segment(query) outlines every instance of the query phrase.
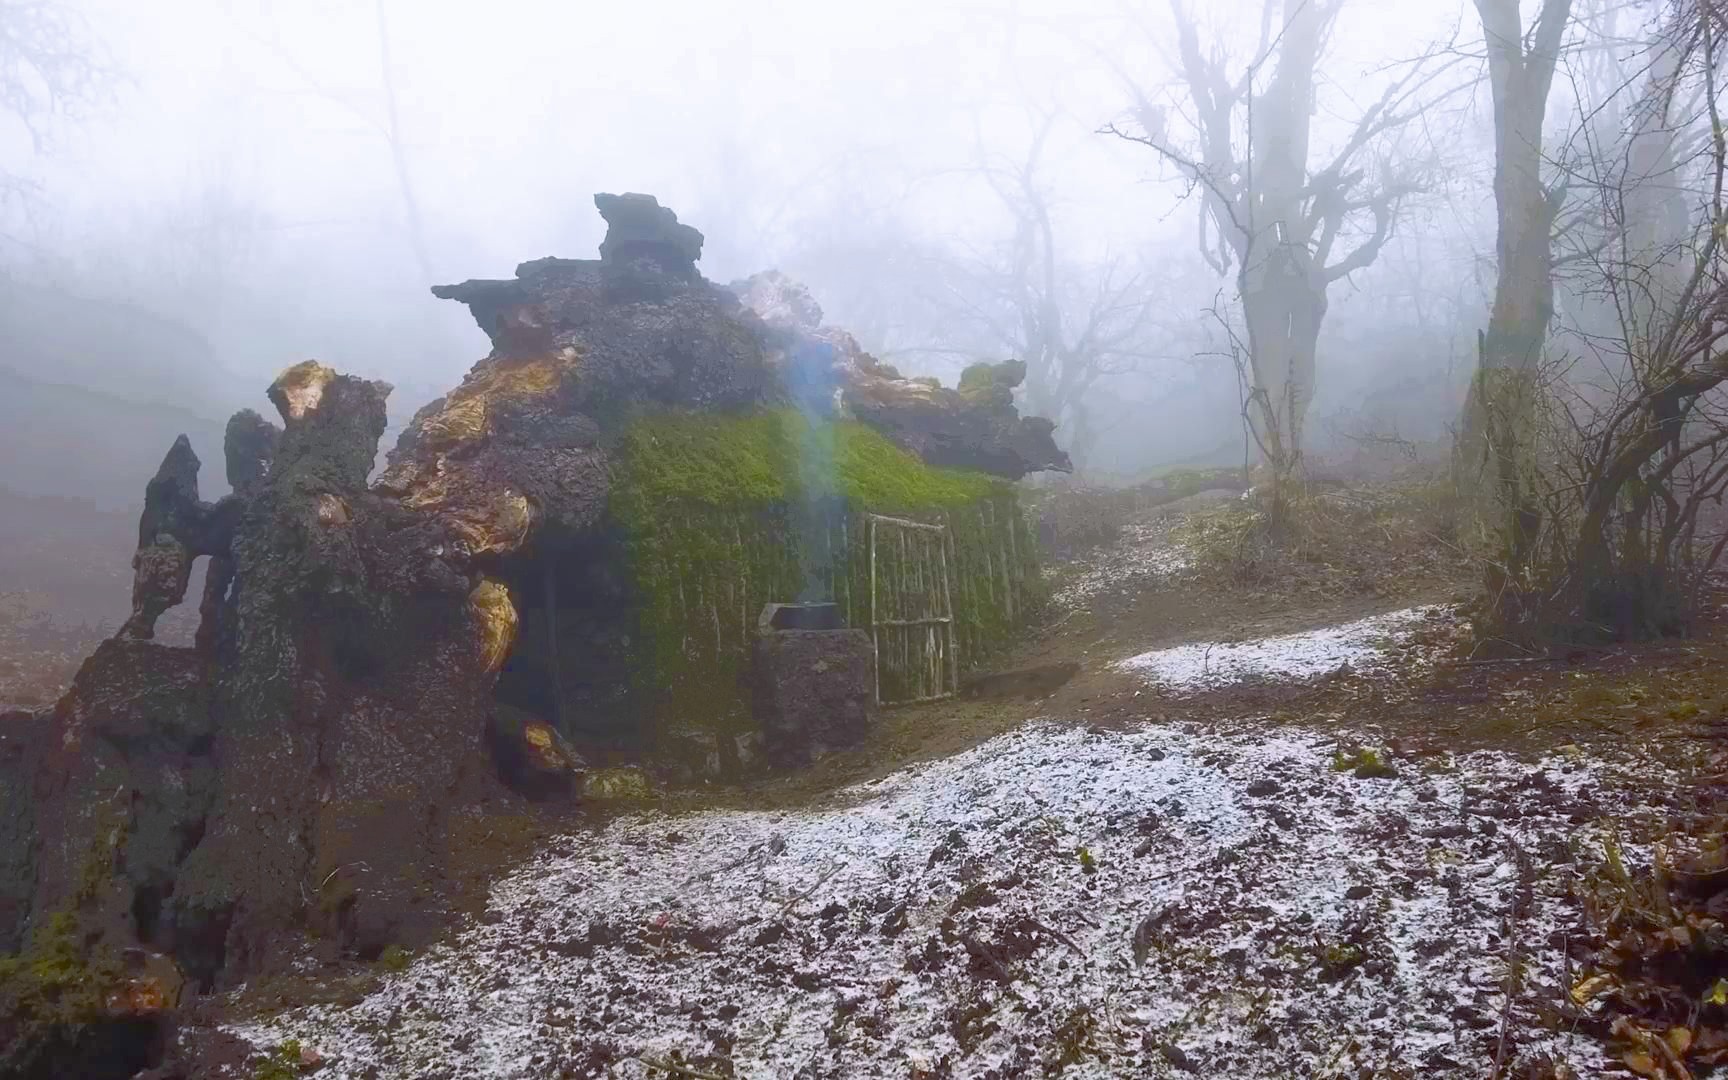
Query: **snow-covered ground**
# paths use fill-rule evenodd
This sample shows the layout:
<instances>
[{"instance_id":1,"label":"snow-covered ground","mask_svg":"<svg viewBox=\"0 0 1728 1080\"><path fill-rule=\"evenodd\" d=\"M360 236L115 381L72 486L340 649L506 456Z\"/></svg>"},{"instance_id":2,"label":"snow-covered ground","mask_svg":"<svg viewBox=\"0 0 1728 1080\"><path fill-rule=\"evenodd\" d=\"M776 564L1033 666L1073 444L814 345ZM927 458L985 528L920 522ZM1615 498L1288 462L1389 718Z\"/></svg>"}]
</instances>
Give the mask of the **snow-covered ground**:
<instances>
[{"instance_id":1,"label":"snow-covered ground","mask_svg":"<svg viewBox=\"0 0 1728 1080\"><path fill-rule=\"evenodd\" d=\"M1115 543L1081 557L1067 568L1052 597L1059 607L1070 609L1083 608L1102 598L1130 598L1168 585L1192 569L1192 554L1170 540L1170 522L1166 519L1128 525Z\"/></svg>"},{"instance_id":2,"label":"snow-covered ground","mask_svg":"<svg viewBox=\"0 0 1728 1080\"><path fill-rule=\"evenodd\" d=\"M1448 617L1444 607L1428 606L1392 612L1316 630L1242 642L1201 642L1147 652L1118 662L1119 669L1140 674L1166 688L1181 691L1211 689L1255 679L1301 679L1331 673L1346 667L1355 672L1369 671L1387 664L1386 646L1427 620Z\"/></svg>"},{"instance_id":3,"label":"snow-covered ground","mask_svg":"<svg viewBox=\"0 0 1728 1080\"><path fill-rule=\"evenodd\" d=\"M1490 753L1395 762L1400 775L1366 780L1339 768L1333 739L1289 729L1220 732L1173 725L1109 732L1039 721L956 756L842 792L823 807L794 811L630 815L557 844L496 885L487 915L352 1006L315 1006L233 1029L263 1048L293 1036L325 1057L320 1077L665 1077L653 1064L681 1063L684 1076L799 1077L1219 1076L1226 1077L1484 1076L1500 1035L1512 913L1529 996L1553 992L1562 977L1558 946L1577 915L1566 896L1576 850L1599 806L1624 806L1632 765L1566 757L1530 762ZM1602 1076L1595 1048L1556 1036L1540 1047L1516 1044L1531 1025L1514 1020L1511 1062L1540 1049L1568 1059L1576 1076Z\"/></svg>"}]
</instances>

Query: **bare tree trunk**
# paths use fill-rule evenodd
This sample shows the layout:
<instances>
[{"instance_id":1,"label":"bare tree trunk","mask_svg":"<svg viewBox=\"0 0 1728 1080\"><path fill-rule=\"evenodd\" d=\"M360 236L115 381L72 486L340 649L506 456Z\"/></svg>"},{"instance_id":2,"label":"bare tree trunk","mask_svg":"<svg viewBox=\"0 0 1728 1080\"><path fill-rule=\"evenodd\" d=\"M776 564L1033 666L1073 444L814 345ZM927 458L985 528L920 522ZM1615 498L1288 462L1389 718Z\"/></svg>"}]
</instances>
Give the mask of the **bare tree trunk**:
<instances>
[{"instance_id":1,"label":"bare tree trunk","mask_svg":"<svg viewBox=\"0 0 1728 1080\"><path fill-rule=\"evenodd\" d=\"M1622 260L1628 267L1645 268L1639 288L1632 290L1627 317L1646 357L1689 280L1682 245L1691 230L1690 216L1679 180L1676 147L1677 131L1672 113L1680 66L1680 33L1669 32L1658 36L1646 88L1633 109L1632 129L1624 152L1625 170L1618 185L1623 218Z\"/></svg>"},{"instance_id":2,"label":"bare tree trunk","mask_svg":"<svg viewBox=\"0 0 1728 1080\"><path fill-rule=\"evenodd\" d=\"M1251 115L1252 171L1239 280L1256 393L1249 419L1272 476L1274 522L1281 522L1290 481L1299 467L1305 416L1313 395L1318 333L1327 306L1325 277L1306 241L1299 239L1308 184L1311 108L1326 16L1313 0L1284 0L1284 25L1274 77L1264 93L1255 98Z\"/></svg>"},{"instance_id":3,"label":"bare tree trunk","mask_svg":"<svg viewBox=\"0 0 1728 1080\"><path fill-rule=\"evenodd\" d=\"M404 210L412 251L423 282L428 284L434 280L425 243L417 199L411 180L401 136L385 0L376 0L375 9L379 41L381 78L385 94L387 113L386 137Z\"/></svg>"},{"instance_id":4,"label":"bare tree trunk","mask_svg":"<svg viewBox=\"0 0 1728 1080\"><path fill-rule=\"evenodd\" d=\"M1273 249L1252 266L1245 266L1239 278L1254 387L1248 418L1279 492L1300 466L1305 414L1313 397L1318 335L1328 305L1323 283L1317 285L1304 251L1287 246Z\"/></svg>"},{"instance_id":5,"label":"bare tree trunk","mask_svg":"<svg viewBox=\"0 0 1728 1080\"><path fill-rule=\"evenodd\" d=\"M1554 308L1552 229L1565 190L1548 188L1542 183L1543 129L1547 100L1572 0L1544 0L1527 50L1519 0L1475 0L1486 36L1495 125L1498 277L1488 328L1479 341L1479 362L1460 436L1459 486L1467 491L1478 491L1478 479L1488 479L1503 532L1502 561L1491 566L1487 588L1501 606L1502 622L1515 622L1520 587L1541 525L1541 512L1527 475L1537 370Z\"/></svg>"}]
</instances>

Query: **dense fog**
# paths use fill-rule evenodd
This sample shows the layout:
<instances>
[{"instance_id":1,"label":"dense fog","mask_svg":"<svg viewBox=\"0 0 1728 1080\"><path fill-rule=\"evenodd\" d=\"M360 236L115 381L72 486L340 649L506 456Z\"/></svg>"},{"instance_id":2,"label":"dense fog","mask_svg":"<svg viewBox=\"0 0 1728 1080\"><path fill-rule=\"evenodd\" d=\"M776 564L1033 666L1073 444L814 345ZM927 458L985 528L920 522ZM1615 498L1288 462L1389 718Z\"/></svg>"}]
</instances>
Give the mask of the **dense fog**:
<instances>
[{"instance_id":1,"label":"dense fog","mask_svg":"<svg viewBox=\"0 0 1728 1080\"><path fill-rule=\"evenodd\" d=\"M650 191L707 235L702 270L722 282L777 266L809 285L833 322L906 371L953 380L967 361L1011 358L1024 347L1006 292L1032 191L1050 218L1057 298L1073 337L1109 296L1107 372L1057 418L1086 475L1121 481L1179 462L1221 464L1244 457L1240 391L1221 327L1235 285L1200 257L1195 186L1149 148L1102 132L1111 123L1137 133L1150 103L1179 144L1193 143L1190 95L1178 76L1174 12L1167 4L893 3L864 8L807 3L575 5L509 0L490 6L347 2L209 4L73 1L37 8L72 59L90 67L53 102L26 58L8 60L26 114L6 116L5 375L57 401L69 386L138 406L111 434L138 427L135 468L122 478L68 477L102 501L131 498L164 434L191 421L149 418L184 410L210 422L193 439L208 459L215 422L239 405L256 405L274 372L307 356L393 383L392 428L458 380L486 344L464 311L429 295L430 284L508 274L517 262L548 254L590 258L603 230L589 198L594 191ZM1367 154L1422 158L1429 183L1406 200L1381 259L1333 286L1310 425L1317 450L1368 428L1437 441L1468 377L1491 243L1491 133L1477 93L1445 94L1480 77L1480 61L1460 53L1431 85L1432 115L1378 138ZM1459 4L1352 5L1331 33L1313 104L1315 161L1344 141L1383 86L1465 31ZM1254 59L1261 4L1197 4L1202 45L1240 71ZM5 484L31 492L66 489L10 456Z\"/></svg>"},{"instance_id":2,"label":"dense fog","mask_svg":"<svg viewBox=\"0 0 1728 1080\"><path fill-rule=\"evenodd\" d=\"M0 0L0 1076L130 1080L757 1077L1704 1077L1728 1065L1728 197L1728 0L583 0Z\"/></svg>"}]
</instances>

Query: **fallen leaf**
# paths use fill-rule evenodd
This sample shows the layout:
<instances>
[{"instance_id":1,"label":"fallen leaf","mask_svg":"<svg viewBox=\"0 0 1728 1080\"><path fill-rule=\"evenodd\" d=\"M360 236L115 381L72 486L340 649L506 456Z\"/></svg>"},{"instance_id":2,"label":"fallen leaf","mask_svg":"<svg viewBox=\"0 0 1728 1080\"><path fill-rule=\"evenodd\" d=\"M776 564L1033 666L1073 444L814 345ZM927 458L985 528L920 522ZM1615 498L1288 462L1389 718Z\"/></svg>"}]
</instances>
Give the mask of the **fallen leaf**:
<instances>
[{"instance_id":1,"label":"fallen leaf","mask_svg":"<svg viewBox=\"0 0 1728 1080\"><path fill-rule=\"evenodd\" d=\"M1604 972L1581 979L1571 990L1570 995L1576 1004L1582 1006L1612 989L1615 981L1612 975Z\"/></svg>"},{"instance_id":2,"label":"fallen leaf","mask_svg":"<svg viewBox=\"0 0 1728 1080\"><path fill-rule=\"evenodd\" d=\"M1137 966L1143 966L1157 940L1158 916L1148 913L1137 926L1132 941L1133 952Z\"/></svg>"},{"instance_id":3,"label":"fallen leaf","mask_svg":"<svg viewBox=\"0 0 1728 1080\"><path fill-rule=\"evenodd\" d=\"M1651 1078L1660 1078L1661 1074L1656 1063L1651 1055L1643 1051L1627 1051L1622 1056L1622 1061L1628 1069L1640 1076Z\"/></svg>"},{"instance_id":4,"label":"fallen leaf","mask_svg":"<svg viewBox=\"0 0 1728 1080\"><path fill-rule=\"evenodd\" d=\"M1666 1036L1666 1042L1676 1057L1683 1057L1692 1044L1693 1038L1692 1032L1687 1027L1674 1027L1669 1030Z\"/></svg>"},{"instance_id":5,"label":"fallen leaf","mask_svg":"<svg viewBox=\"0 0 1728 1080\"><path fill-rule=\"evenodd\" d=\"M1718 978L1714 984L1707 990L1702 1000L1704 1004L1720 1006L1728 1005L1728 978Z\"/></svg>"}]
</instances>

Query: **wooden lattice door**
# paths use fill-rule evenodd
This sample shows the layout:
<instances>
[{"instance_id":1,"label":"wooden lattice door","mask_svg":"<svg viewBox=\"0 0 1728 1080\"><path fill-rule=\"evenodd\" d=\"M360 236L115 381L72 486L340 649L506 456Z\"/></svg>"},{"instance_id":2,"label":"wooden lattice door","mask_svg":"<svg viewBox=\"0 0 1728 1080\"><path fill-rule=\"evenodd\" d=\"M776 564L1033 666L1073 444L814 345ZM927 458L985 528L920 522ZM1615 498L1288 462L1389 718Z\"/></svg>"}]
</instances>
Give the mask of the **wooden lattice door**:
<instances>
[{"instance_id":1,"label":"wooden lattice door","mask_svg":"<svg viewBox=\"0 0 1728 1080\"><path fill-rule=\"evenodd\" d=\"M900 704L941 699L957 693L958 661L949 574L949 532L945 526L869 514L870 594L870 625L876 652L876 694L879 704Z\"/></svg>"}]
</instances>

